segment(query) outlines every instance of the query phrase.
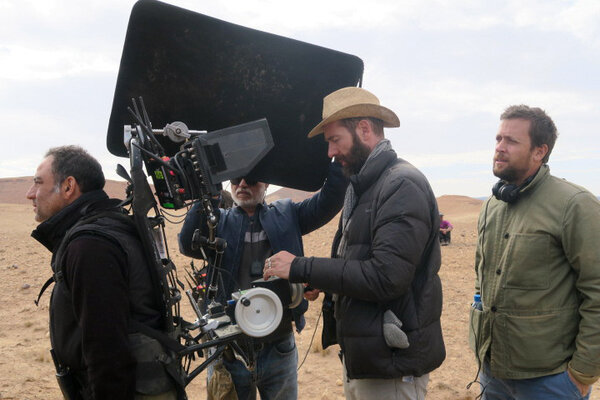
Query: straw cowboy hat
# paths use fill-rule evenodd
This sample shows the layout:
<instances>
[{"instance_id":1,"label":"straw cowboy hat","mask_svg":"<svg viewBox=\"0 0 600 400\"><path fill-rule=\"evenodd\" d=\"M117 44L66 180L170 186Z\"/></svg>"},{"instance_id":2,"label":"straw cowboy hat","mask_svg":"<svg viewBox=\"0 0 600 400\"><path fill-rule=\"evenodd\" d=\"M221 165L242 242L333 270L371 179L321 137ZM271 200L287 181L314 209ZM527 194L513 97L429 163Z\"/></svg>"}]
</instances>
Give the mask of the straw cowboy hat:
<instances>
[{"instance_id":1,"label":"straw cowboy hat","mask_svg":"<svg viewBox=\"0 0 600 400\"><path fill-rule=\"evenodd\" d=\"M347 118L364 117L371 117L379 119L383 121L385 127L400 127L400 122L396 114L388 108L381 106L378 98L367 90L356 87L347 87L338 90L326 96L323 101L323 119L316 127L312 129L308 135L309 138L322 133L324 126L332 122Z\"/></svg>"}]
</instances>

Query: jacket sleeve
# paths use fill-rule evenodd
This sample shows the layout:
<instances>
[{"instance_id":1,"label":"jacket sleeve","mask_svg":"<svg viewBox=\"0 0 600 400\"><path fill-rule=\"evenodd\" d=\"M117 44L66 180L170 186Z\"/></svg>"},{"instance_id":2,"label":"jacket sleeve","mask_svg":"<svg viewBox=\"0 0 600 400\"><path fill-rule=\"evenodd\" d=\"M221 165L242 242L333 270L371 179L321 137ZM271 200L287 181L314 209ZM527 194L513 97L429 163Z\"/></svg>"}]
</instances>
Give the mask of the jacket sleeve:
<instances>
[{"instance_id":1,"label":"jacket sleeve","mask_svg":"<svg viewBox=\"0 0 600 400\"><path fill-rule=\"evenodd\" d=\"M569 262L577 274L576 286L581 302L579 308L580 321L578 333L576 337L576 348L570 364L572 368L580 373L596 377L600 375L600 336L597 331L600 324L600 247L597 242L600 235L600 203L590 192L580 192L573 197L569 203L564 216L562 235L563 247Z\"/></svg>"},{"instance_id":2,"label":"jacket sleeve","mask_svg":"<svg viewBox=\"0 0 600 400\"><path fill-rule=\"evenodd\" d=\"M188 212L181 230L178 236L179 250L184 255L195 258L203 258L201 250L193 250L191 246L193 235L196 229L200 229L204 236L208 235L208 227L206 223L206 217L200 203L195 203ZM221 210L217 207L218 201L216 198L213 202L213 208L218 217L221 215Z\"/></svg>"},{"instance_id":3,"label":"jacket sleeve","mask_svg":"<svg viewBox=\"0 0 600 400\"><path fill-rule=\"evenodd\" d=\"M399 178L389 183L377 200L375 221L373 228L370 258L364 260L346 259L310 258L297 257L293 262L290 273L290 282L306 282L319 289L367 301L384 302L397 298L407 292L416 270L420 264L424 250L432 235L432 229L437 233L437 227L433 228L428 205L427 196L413 182Z\"/></svg>"},{"instance_id":4,"label":"jacket sleeve","mask_svg":"<svg viewBox=\"0 0 600 400\"><path fill-rule=\"evenodd\" d=\"M294 205L297 211L301 234L303 235L311 232L321 227L331 220L341 209L343 205L346 190L349 180L343 175L341 165L337 162L330 162L328 175L321 190L308 199Z\"/></svg>"},{"instance_id":5,"label":"jacket sleeve","mask_svg":"<svg viewBox=\"0 0 600 400\"><path fill-rule=\"evenodd\" d=\"M94 399L133 399L135 388L135 360L129 349L128 340L128 328L129 308L128 289L125 275L126 267L125 263L126 255L114 245L103 239L83 237L74 240L69 245L65 260L65 279L70 287L75 317L81 330L82 340L82 357L87 367L87 374L89 386Z\"/></svg>"}]
</instances>

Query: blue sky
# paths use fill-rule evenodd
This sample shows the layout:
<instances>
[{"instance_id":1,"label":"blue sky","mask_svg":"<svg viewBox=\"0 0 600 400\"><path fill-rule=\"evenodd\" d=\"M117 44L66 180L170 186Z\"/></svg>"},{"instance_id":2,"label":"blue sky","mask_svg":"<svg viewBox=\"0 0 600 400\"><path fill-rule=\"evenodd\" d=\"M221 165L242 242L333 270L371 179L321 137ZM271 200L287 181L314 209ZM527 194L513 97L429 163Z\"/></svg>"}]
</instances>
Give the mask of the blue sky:
<instances>
[{"instance_id":1,"label":"blue sky","mask_svg":"<svg viewBox=\"0 0 600 400\"><path fill-rule=\"evenodd\" d=\"M385 132L400 156L415 164L428 176L436 195L455 194L477 197L488 195L496 179L490 171L495 138L501 112L510 104L525 104L544 108L559 128L559 137L549 163L553 174L575 182L600 195L600 124L597 119L600 105L600 2L594 0L574 1L429 1L425 0L357 1L305 1L301 2L245 0L173 1L168 3L234 23L354 54L365 62L363 87L375 93L384 105L397 112L402 127ZM65 144L80 144L101 161L108 178L117 178L113 171L117 163L128 164L126 159L114 157L106 150L105 137L127 22L134 2L121 0L26 0L0 0L0 111L2 150L0 177L30 176L49 147Z\"/></svg>"}]
</instances>

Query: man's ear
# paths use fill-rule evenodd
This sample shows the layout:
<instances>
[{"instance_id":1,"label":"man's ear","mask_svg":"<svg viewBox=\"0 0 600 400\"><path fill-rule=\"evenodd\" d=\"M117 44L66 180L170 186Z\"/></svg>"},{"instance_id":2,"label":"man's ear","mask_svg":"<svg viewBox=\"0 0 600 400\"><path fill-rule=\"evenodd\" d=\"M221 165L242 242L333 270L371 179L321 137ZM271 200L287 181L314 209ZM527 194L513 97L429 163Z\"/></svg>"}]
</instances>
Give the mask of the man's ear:
<instances>
[{"instance_id":1,"label":"man's ear","mask_svg":"<svg viewBox=\"0 0 600 400\"><path fill-rule=\"evenodd\" d=\"M533 153L535 162L542 162L542 161L548 152L548 146L547 144L543 144L540 146L535 147Z\"/></svg>"},{"instance_id":2,"label":"man's ear","mask_svg":"<svg viewBox=\"0 0 600 400\"><path fill-rule=\"evenodd\" d=\"M62 197L70 203L71 202L78 198L81 194L80 188L76 180L73 176L68 176L61 185L61 193Z\"/></svg>"},{"instance_id":3,"label":"man's ear","mask_svg":"<svg viewBox=\"0 0 600 400\"><path fill-rule=\"evenodd\" d=\"M357 133L359 137L364 143L368 143L369 142L372 135L373 135L373 131L370 122L365 119L361 119L357 125Z\"/></svg>"}]
</instances>

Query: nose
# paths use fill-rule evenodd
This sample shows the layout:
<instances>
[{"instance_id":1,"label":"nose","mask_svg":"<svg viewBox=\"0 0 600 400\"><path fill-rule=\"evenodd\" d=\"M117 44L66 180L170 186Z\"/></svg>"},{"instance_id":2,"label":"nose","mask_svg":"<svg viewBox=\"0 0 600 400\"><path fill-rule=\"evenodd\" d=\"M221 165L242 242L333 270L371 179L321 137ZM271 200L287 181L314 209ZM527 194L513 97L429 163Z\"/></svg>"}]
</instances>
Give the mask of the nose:
<instances>
[{"instance_id":1,"label":"nose","mask_svg":"<svg viewBox=\"0 0 600 400\"><path fill-rule=\"evenodd\" d=\"M338 150L336 145L331 142L328 142L328 156L329 158L333 158L334 156L338 155Z\"/></svg>"},{"instance_id":2,"label":"nose","mask_svg":"<svg viewBox=\"0 0 600 400\"><path fill-rule=\"evenodd\" d=\"M248 186L245 180L246 179L241 179L241 180L238 186L241 187L247 188Z\"/></svg>"},{"instance_id":3,"label":"nose","mask_svg":"<svg viewBox=\"0 0 600 400\"><path fill-rule=\"evenodd\" d=\"M26 193L26 198L30 200L36 199L35 198L35 191L34 189L35 185L32 185Z\"/></svg>"},{"instance_id":4,"label":"nose","mask_svg":"<svg viewBox=\"0 0 600 400\"><path fill-rule=\"evenodd\" d=\"M502 152L504 151L504 147L502 143L503 142L498 142L495 147L495 152L498 153Z\"/></svg>"}]
</instances>

